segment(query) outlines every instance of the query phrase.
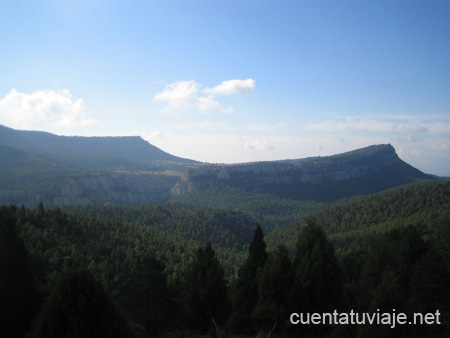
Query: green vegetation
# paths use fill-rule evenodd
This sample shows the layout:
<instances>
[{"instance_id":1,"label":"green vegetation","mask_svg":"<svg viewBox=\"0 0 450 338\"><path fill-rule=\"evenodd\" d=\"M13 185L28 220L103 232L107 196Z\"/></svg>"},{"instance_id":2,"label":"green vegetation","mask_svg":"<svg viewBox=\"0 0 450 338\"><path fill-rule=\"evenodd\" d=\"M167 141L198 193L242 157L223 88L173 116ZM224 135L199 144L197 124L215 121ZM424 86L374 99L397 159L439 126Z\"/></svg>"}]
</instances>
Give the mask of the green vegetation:
<instances>
[{"instance_id":1,"label":"green vegetation","mask_svg":"<svg viewBox=\"0 0 450 338\"><path fill-rule=\"evenodd\" d=\"M194 257L187 267L183 274L180 282L181 286L181 296L186 316L186 321L185 325L190 329L205 332L212 329L218 330L217 323L222 323L226 317L227 293L227 288L222 267L217 259L210 243L198 249Z\"/></svg>"},{"instance_id":2,"label":"green vegetation","mask_svg":"<svg viewBox=\"0 0 450 338\"><path fill-rule=\"evenodd\" d=\"M136 171L144 168L153 161L165 161L178 163L193 164L198 162L177 157L169 154L148 143L139 137L81 137L75 136L71 137L54 135L49 133L36 131L26 131L16 130L0 125L0 145L9 147L30 154L44 158L48 160L75 168L79 167L98 170L121 170Z\"/></svg>"},{"instance_id":3,"label":"green vegetation","mask_svg":"<svg viewBox=\"0 0 450 338\"><path fill-rule=\"evenodd\" d=\"M13 204L34 207L40 202L47 205L86 204L110 204L123 205L157 203L168 200L171 188L186 169L203 165L195 161L179 158L164 152L138 137L65 137L42 132L14 130L0 125L0 204ZM143 195L142 188L147 193Z\"/></svg>"},{"instance_id":4,"label":"green vegetation","mask_svg":"<svg viewBox=\"0 0 450 338\"><path fill-rule=\"evenodd\" d=\"M224 210L200 207L185 206L180 204L162 204L158 205L138 206L121 207L119 206L99 206L71 207L64 207L61 209L71 214L84 215L90 215L96 218L113 220L126 223L128 222L142 225L151 229L188 239L194 240L204 244L210 242L215 246L227 247L236 251L242 250L244 246L248 244L256 224L255 220L251 217L239 211L228 211Z\"/></svg>"},{"instance_id":5,"label":"green vegetation","mask_svg":"<svg viewBox=\"0 0 450 338\"><path fill-rule=\"evenodd\" d=\"M145 206L98 206L51 208L0 207L0 310L1 326L8 337L90 337L157 337L193 335L227 336L242 335L253 337L257 334L276 337L302 336L317 337L415 337L442 336L449 330L450 304L450 181L437 184L415 185L370 196L318 211L294 225L276 230L266 236L254 218L242 212L181 205L176 203ZM442 325L403 325L392 329L386 325L294 325L289 322L290 313L333 312L335 308L340 312L390 312L394 309L409 316L416 312L441 313Z\"/></svg>"},{"instance_id":6,"label":"green vegetation","mask_svg":"<svg viewBox=\"0 0 450 338\"><path fill-rule=\"evenodd\" d=\"M261 225L265 232L270 232L277 228L284 227L318 210L324 209L330 204L321 202L292 200L274 195L255 191L247 191L242 189L225 186L220 188L210 189L182 195L171 198L171 202L211 208L217 208L231 210L239 210L245 212L255 218Z\"/></svg>"},{"instance_id":7,"label":"green vegetation","mask_svg":"<svg viewBox=\"0 0 450 338\"><path fill-rule=\"evenodd\" d=\"M258 302L258 275L264 267L267 258L266 245L263 239L264 235L260 225L255 230L253 238L249 246L248 253L248 257L238 272L238 278L231 287L232 314L229 321L229 325L233 331L244 333L250 333L254 328L256 323L254 320L253 312Z\"/></svg>"},{"instance_id":8,"label":"green vegetation","mask_svg":"<svg viewBox=\"0 0 450 338\"><path fill-rule=\"evenodd\" d=\"M0 326L3 335L12 338L23 337L25 333L30 327L31 321L38 308L38 295L34 279L32 273L32 265L26 251L23 241L18 235L16 227L16 221L14 209L8 208L2 208L0 212Z\"/></svg>"},{"instance_id":9,"label":"green vegetation","mask_svg":"<svg viewBox=\"0 0 450 338\"><path fill-rule=\"evenodd\" d=\"M324 210L310 215L310 219L323 227L330 239L336 247L339 255L351 250L366 249L374 240L390 230L401 228L411 225L419 229L424 236L430 236L444 249L450 254L450 249L448 245L450 242L445 225L450 223L450 181L439 183L414 185L364 197L357 200L333 206ZM269 234L267 239L269 247L274 247L281 242L291 249L295 246L295 241L308 218L289 226L275 231Z\"/></svg>"},{"instance_id":10,"label":"green vegetation","mask_svg":"<svg viewBox=\"0 0 450 338\"><path fill-rule=\"evenodd\" d=\"M98 282L88 270L80 270L68 271L61 275L54 289L48 297L39 314L28 337L32 338L85 337L89 338L104 337L114 337L123 338L131 336L131 332L126 325L125 321L119 316L118 312L107 295L101 283Z\"/></svg>"},{"instance_id":11,"label":"green vegetation","mask_svg":"<svg viewBox=\"0 0 450 338\"><path fill-rule=\"evenodd\" d=\"M309 201L305 200L293 200L280 197L276 195L254 191L247 191L243 189L224 186L223 187L205 190L174 197L171 198L171 202L204 207L225 209L230 210L239 210L245 212L255 218L261 225L264 231L268 233L278 228L286 226L318 210L324 209L330 205L329 203Z\"/></svg>"}]
</instances>

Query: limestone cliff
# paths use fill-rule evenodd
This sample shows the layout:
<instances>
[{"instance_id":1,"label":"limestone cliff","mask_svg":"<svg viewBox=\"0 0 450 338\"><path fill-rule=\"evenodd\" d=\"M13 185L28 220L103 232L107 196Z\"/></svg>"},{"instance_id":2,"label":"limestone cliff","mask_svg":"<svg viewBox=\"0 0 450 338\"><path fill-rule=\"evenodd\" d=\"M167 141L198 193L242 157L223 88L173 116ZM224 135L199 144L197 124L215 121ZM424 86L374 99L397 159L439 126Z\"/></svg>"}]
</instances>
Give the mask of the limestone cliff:
<instances>
[{"instance_id":1,"label":"limestone cliff","mask_svg":"<svg viewBox=\"0 0 450 338\"><path fill-rule=\"evenodd\" d=\"M410 183L417 179L425 179L430 177L400 160L392 145L377 145L333 156L308 159L250 163L217 166L208 168L187 170L182 176L179 182L171 189L171 193L176 196L191 192L227 185L248 189L268 192L291 198L320 199L332 199L352 196L358 194L365 194L379 191L400 185ZM328 193L328 196L318 196Z\"/></svg>"},{"instance_id":2,"label":"limestone cliff","mask_svg":"<svg viewBox=\"0 0 450 338\"><path fill-rule=\"evenodd\" d=\"M32 207L40 203L53 206L72 205L100 204L105 205L124 205L147 204L162 202L168 200L170 193L170 189L179 177L154 174L112 173L93 173L88 174L64 176L53 182L47 182L46 188L36 191L19 190L13 191L0 191L0 204L23 204L28 207Z\"/></svg>"}]
</instances>

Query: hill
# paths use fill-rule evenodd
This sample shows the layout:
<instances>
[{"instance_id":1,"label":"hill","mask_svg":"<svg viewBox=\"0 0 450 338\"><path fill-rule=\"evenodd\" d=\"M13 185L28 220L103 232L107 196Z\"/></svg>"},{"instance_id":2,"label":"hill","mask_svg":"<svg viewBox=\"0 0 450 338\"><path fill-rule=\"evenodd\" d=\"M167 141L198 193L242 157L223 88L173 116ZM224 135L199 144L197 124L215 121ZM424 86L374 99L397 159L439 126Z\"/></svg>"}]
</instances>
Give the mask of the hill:
<instances>
[{"instance_id":1,"label":"hill","mask_svg":"<svg viewBox=\"0 0 450 338\"><path fill-rule=\"evenodd\" d=\"M269 232L277 228L286 226L312 213L338 203L357 197L374 193L404 185L427 181L433 182L439 180L434 176L425 174L401 160L391 145L376 145L332 156L292 160L225 165L206 168L194 168L187 171L171 191L172 195L171 200L180 203L191 205L242 210L248 212L260 222L265 232Z\"/></svg>"},{"instance_id":2,"label":"hill","mask_svg":"<svg viewBox=\"0 0 450 338\"><path fill-rule=\"evenodd\" d=\"M126 137L99 137L61 136L39 131L26 131L16 130L0 125L0 145L9 147L45 158L54 162L81 168L107 170L141 170L150 168L153 161L163 161L181 163L199 163L196 161L190 160L171 155L152 145L138 136Z\"/></svg>"},{"instance_id":3,"label":"hill","mask_svg":"<svg viewBox=\"0 0 450 338\"><path fill-rule=\"evenodd\" d=\"M27 206L36 206L40 201L46 205L85 204L116 204L123 205L156 203L168 200L170 189L177 181L182 172L191 166L200 165L197 161L180 158L167 153L138 137L75 137L60 136L38 131L24 131L16 130L0 125L0 204L23 204Z\"/></svg>"},{"instance_id":4,"label":"hill","mask_svg":"<svg viewBox=\"0 0 450 338\"><path fill-rule=\"evenodd\" d=\"M377 145L333 156L278 161L223 165L210 165L174 156L163 151L138 137L66 137L38 131L22 131L0 126L0 204L22 204L31 207L41 202L47 205L129 205L159 203L171 199L180 203L211 207L244 210L259 219L266 231L285 225L309 213L346 198L374 193L387 189L424 180L437 180L433 176L425 174L399 159L392 145Z\"/></svg>"},{"instance_id":5,"label":"hill","mask_svg":"<svg viewBox=\"0 0 450 338\"><path fill-rule=\"evenodd\" d=\"M293 250L295 241L302 229L307 223L312 221L323 227L329 238L335 245L339 253L344 253L353 250L367 249L374 240L381 237L386 232L411 225L418 229L424 237L431 238L437 243L450 259L449 235L450 213L450 181L430 184L419 184L395 189L381 193L367 196L357 200L339 204L315 213L286 227L275 230L267 236L268 245L274 247L282 242Z\"/></svg>"},{"instance_id":6,"label":"hill","mask_svg":"<svg viewBox=\"0 0 450 338\"><path fill-rule=\"evenodd\" d=\"M120 309L119 313L137 337L143 337L141 328L145 323L157 331L159 337L180 336L195 329L190 326L191 306L205 293L214 295L219 279L212 271L218 269L223 290L224 304L232 304L217 327L228 337L240 332L230 319L246 318L234 303L237 298L249 302L242 291L255 294L258 303L252 305L268 325L253 328L249 335L239 337L254 337L259 330L275 329L275 336L299 336L296 327L273 324L284 321L304 303L307 311L324 299L331 302L327 312L347 313L351 309L358 313L388 313L393 309L405 314L441 312L443 321L449 316L448 287L450 252L450 182L409 186L374 195L316 213L312 222L302 221L299 225L274 232L264 237L257 226L249 246L244 244L250 240L255 224L253 220L242 213L172 205L122 207L118 206L97 206L56 208L45 208L41 205L34 209L0 206L0 239L4 244L0 253L4 258L16 257L18 264L3 264L4 275L26 278L27 283L18 283L11 288L7 283L5 295L13 295L6 304L6 310L16 309L20 316L30 303L31 295L40 301L42 311L39 318L51 318L46 305L53 299L61 279L79 268L93 276L102 287L106 296ZM369 331L376 331L378 336L386 336L382 325L347 325L344 332L336 324L307 336L323 336L324 329L334 337L370 337ZM386 327L394 336L415 337L443 336L448 329L445 324L436 326L425 325ZM245 272L260 257L260 268L251 281L246 283ZM163 310L176 315L176 320L167 320L167 315L157 316ZM64 294L60 297L79 298L79 291ZM72 306L64 306L58 314L72 313ZM272 301L270 307L259 306L267 297ZM199 296L192 299L185 297L187 291ZM205 248L210 248L208 258L202 259ZM158 304L155 311L146 304ZM337 256L329 240L337 246ZM284 238L276 238L283 230ZM284 245L289 244L290 253Z\"/></svg>"},{"instance_id":7,"label":"hill","mask_svg":"<svg viewBox=\"0 0 450 338\"><path fill-rule=\"evenodd\" d=\"M278 161L217 166L210 168L199 168L188 170L172 190L173 195L178 196L187 193L225 186L231 186L251 191L256 190L286 198L301 200L332 201L357 195L364 195L415 182L419 180L434 179L431 175L426 174L411 166L400 159L391 145L376 145L337 155L300 160Z\"/></svg>"}]
</instances>

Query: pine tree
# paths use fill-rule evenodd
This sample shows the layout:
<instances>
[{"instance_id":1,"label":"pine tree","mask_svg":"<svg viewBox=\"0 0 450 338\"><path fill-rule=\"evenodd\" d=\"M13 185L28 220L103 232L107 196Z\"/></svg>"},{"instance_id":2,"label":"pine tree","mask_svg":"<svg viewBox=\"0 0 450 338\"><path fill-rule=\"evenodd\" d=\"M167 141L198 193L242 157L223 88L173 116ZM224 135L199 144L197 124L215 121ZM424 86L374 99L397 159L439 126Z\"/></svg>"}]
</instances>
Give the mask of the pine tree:
<instances>
[{"instance_id":1,"label":"pine tree","mask_svg":"<svg viewBox=\"0 0 450 338\"><path fill-rule=\"evenodd\" d=\"M264 266L260 271L258 275L258 301L255 308L252 313L252 317L257 324L258 328L266 332L275 329L283 328L289 317L289 311L288 304L292 296L291 292L293 279L292 272L291 263L288 250L285 246L279 245L275 250L269 254Z\"/></svg>"},{"instance_id":2,"label":"pine tree","mask_svg":"<svg viewBox=\"0 0 450 338\"><path fill-rule=\"evenodd\" d=\"M32 320L38 309L38 298L35 283L32 275L30 271L29 262L23 241L18 236L16 230L16 218L14 214L15 208L1 207L0 212L0 319L1 335L7 337L23 337L25 333L29 328Z\"/></svg>"},{"instance_id":3,"label":"pine tree","mask_svg":"<svg viewBox=\"0 0 450 338\"><path fill-rule=\"evenodd\" d=\"M258 281L257 279L258 273L264 266L267 258L266 245L264 241L264 234L261 227L258 225L254 232L253 238L249 246L249 255L242 267L238 271L238 278L233 285L231 298L232 302L232 313L229 324L233 331L244 333L252 333L258 328L251 315L258 301Z\"/></svg>"},{"instance_id":4,"label":"pine tree","mask_svg":"<svg viewBox=\"0 0 450 338\"><path fill-rule=\"evenodd\" d=\"M414 313L433 313L440 309L442 325L409 325L399 326L394 330L384 326L375 327L368 325L358 327L359 337L422 337L441 336L448 331L448 324L444 318L448 318L450 289L448 281L450 276L445 263L441 256L430 243L424 240L418 230L411 225L403 229L397 229L389 232L381 239L375 242L369 250L364 263L360 283L363 291L361 295L366 307L365 311L371 312L380 311L390 312L393 308L398 312L406 313L412 318Z\"/></svg>"},{"instance_id":5,"label":"pine tree","mask_svg":"<svg viewBox=\"0 0 450 338\"><path fill-rule=\"evenodd\" d=\"M296 248L296 253L294 258L295 286L297 293L300 297L296 300L304 302L299 304L294 304L302 307L308 312L323 312L333 310L339 304L342 286L340 272L338 264L332 244L328 241L323 230L313 222L309 221L309 224L304 227L300 234Z\"/></svg>"},{"instance_id":6,"label":"pine tree","mask_svg":"<svg viewBox=\"0 0 450 338\"><path fill-rule=\"evenodd\" d=\"M167 278L164 272L164 265L152 256L146 256L138 262L131 273L127 276L125 281L119 289L119 294L116 298L119 303L122 310L133 323L135 327L139 328L143 335L147 337L166 329L168 325L172 323L173 314L178 312L173 310L175 305L171 298L167 285Z\"/></svg>"},{"instance_id":7,"label":"pine tree","mask_svg":"<svg viewBox=\"0 0 450 338\"><path fill-rule=\"evenodd\" d=\"M28 338L88 338L92 337L99 338L117 338L130 336L130 331L122 319L117 312L105 291L102 284L96 281L91 273L83 269L66 272L62 275L58 281L53 293L49 297L47 301L33 326Z\"/></svg>"},{"instance_id":8,"label":"pine tree","mask_svg":"<svg viewBox=\"0 0 450 338\"><path fill-rule=\"evenodd\" d=\"M205 332L209 329L216 330L224 318L227 299L227 288L224 276L224 271L216 257L215 252L212 247L211 242L204 247L199 247L193 260L185 272L181 283L183 300L189 328Z\"/></svg>"}]
</instances>

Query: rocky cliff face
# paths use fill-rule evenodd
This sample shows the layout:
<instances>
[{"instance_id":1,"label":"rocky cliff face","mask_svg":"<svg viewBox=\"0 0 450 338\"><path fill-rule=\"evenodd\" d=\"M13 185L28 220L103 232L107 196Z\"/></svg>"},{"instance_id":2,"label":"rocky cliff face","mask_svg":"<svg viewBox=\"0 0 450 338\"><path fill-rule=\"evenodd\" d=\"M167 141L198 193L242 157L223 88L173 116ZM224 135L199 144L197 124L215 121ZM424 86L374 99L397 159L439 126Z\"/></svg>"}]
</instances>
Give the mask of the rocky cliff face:
<instances>
[{"instance_id":1,"label":"rocky cliff face","mask_svg":"<svg viewBox=\"0 0 450 338\"><path fill-rule=\"evenodd\" d=\"M43 189L38 192L22 191L0 191L0 204L23 204L28 207L33 207L40 203L47 205L59 206L64 205L84 205L88 204L117 205L151 204L166 201L170 195L170 189L178 179L178 177L162 175L152 174L110 173L92 173L94 174L73 175L65 177L55 182L48 182L47 188Z\"/></svg>"},{"instance_id":2,"label":"rocky cliff face","mask_svg":"<svg viewBox=\"0 0 450 338\"><path fill-rule=\"evenodd\" d=\"M191 192L227 185L261 190L269 192L288 192L288 195L306 195L303 192L311 188L326 185L334 187L348 185L362 181L371 185L378 185L382 190L394 186L408 183L415 178L427 178L425 174L403 162L397 155L392 145L378 145L338 155L308 160L297 160L264 162L230 165L223 165L206 169L195 169L187 171L176 185L171 189L171 193L176 196ZM366 189L368 192L351 189L357 193L369 193L376 189Z\"/></svg>"},{"instance_id":3,"label":"rocky cliff face","mask_svg":"<svg viewBox=\"0 0 450 338\"><path fill-rule=\"evenodd\" d=\"M24 184L1 189L0 194L0 204L23 204L28 207L36 206L40 202L50 206L100 204L125 205L157 203L167 201L171 194L177 196L193 192L224 186L229 186L251 191L255 190L293 199L305 199L325 201L335 200L340 198L371 193L413 182L416 179L425 179L429 177L398 158L393 147L389 145L379 145L329 157L294 160L263 162L205 167L196 167L185 172L181 177L150 173L122 172L82 172L78 173L46 175L44 171L35 177L31 188ZM25 179L31 182L31 178L25 175Z\"/></svg>"}]
</instances>

